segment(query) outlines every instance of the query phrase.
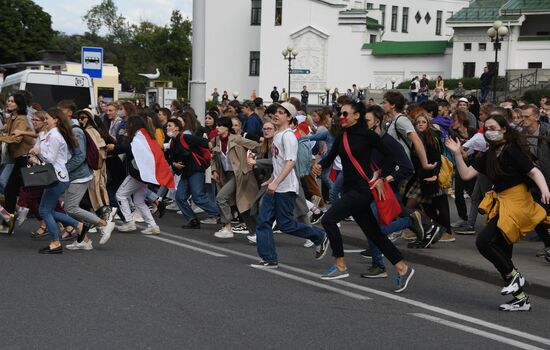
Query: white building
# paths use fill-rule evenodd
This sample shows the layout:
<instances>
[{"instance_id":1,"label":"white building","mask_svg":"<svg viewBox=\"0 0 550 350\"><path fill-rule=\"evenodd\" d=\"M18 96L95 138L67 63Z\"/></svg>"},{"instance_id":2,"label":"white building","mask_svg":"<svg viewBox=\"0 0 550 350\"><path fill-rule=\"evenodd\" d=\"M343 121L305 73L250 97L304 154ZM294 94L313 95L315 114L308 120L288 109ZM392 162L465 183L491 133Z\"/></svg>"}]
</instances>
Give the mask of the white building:
<instances>
[{"instance_id":1,"label":"white building","mask_svg":"<svg viewBox=\"0 0 550 350\"><path fill-rule=\"evenodd\" d=\"M248 99L253 89L267 100L273 87L288 88L288 61L284 61L281 51L291 43L300 52L292 64L292 69L307 69L311 74L292 74L291 79L291 92L296 96L305 84L310 92L310 103L318 103L316 96L325 96L325 87L338 87L341 93L353 85L375 88L392 88L392 79L397 83L425 73L432 78L441 75L446 78L478 77L485 66L493 67L495 52L487 31L497 19L510 30L499 50L499 76L508 73L510 78L539 67L539 74L538 81L550 81L550 0L384 0L370 1L338 0L208 0L206 28L206 68L207 96L214 87L232 93L238 90L240 99Z\"/></svg>"},{"instance_id":2,"label":"white building","mask_svg":"<svg viewBox=\"0 0 550 350\"><path fill-rule=\"evenodd\" d=\"M284 61L281 51L292 43L300 52L292 63L292 69L309 69L311 74L292 74L291 79L291 91L294 96L307 84L310 93L324 95L326 86L339 88L340 93L354 84L367 87L391 87L392 77L398 82L425 73L433 77L440 75L449 76L452 69L451 43L452 29L445 24L454 14L469 4L468 0L388 0L374 1L326 0L208 0L206 4L206 64L207 97L214 88L228 91L230 95L237 90L240 94L239 99L248 99L253 89L268 101L273 86L288 88L288 61ZM317 103L316 97L310 95L310 103Z\"/></svg>"},{"instance_id":3,"label":"white building","mask_svg":"<svg viewBox=\"0 0 550 350\"><path fill-rule=\"evenodd\" d=\"M524 72L535 68L550 69L550 0L476 0L471 3L469 7L462 9L446 22L454 29L453 48L452 77L457 78L479 76L485 66L494 66L495 52L487 31L492 25L494 21L499 20L508 28L509 34L505 36L498 54L499 67L499 75L504 75L508 71L520 70Z\"/></svg>"}]
</instances>

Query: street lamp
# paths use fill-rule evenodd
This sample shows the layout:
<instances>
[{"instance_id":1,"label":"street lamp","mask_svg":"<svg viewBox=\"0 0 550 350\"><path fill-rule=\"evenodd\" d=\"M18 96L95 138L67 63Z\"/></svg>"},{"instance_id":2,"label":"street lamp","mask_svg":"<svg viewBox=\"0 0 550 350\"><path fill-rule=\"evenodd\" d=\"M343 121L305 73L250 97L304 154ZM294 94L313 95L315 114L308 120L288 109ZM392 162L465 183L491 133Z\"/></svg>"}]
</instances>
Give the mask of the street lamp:
<instances>
[{"instance_id":1,"label":"street lamp","mask_svg":"<svg viewBox=\"0 0 550 350\"><path fill-rule=\"evenodd\" d=\"M325 87L326 95L326 104L328 107L329 103L329 98L330 86L326 85Z\"/></svg>"},{"instance_id":2,"label":"street lamp","mask_svg":"<svg viewBox=\"0 0 550 350\"><path fill-rule=\"evenodd\" d=\"M239 92L238 91L234 91L232 94L234 98L234 100L238 100L237 99L239 95Z\"/></svg>"},{"instance_id":3,"label":"street lamp","mask_svg":"<svg viewBox=\"0 0 550 350\"><path fill-rule=\"evenodd\" d=\"M395 86L396 80L393 76L391 79L392 86L392 90L393 90Z\"/></svg>"},{"instance_id":4,"label":"street lamp","mask_svg":"<svg viewBox=\"0 0 550 350\"><path fill-rule=\"evenodd\" d=\"M496 103L496 97L497 79L499 70L498 67L498 52L501 48L501 42L503 38L508 34L508 28L503 25L501 21L495 21L492 27L488 29L487 33L493 43L493 46L495 51L495 55L494 68L495 70L493 78L493 103Z\"/></svg>"},{"instance_id":5,"label":"street lamp","mask_svg":"<svg viewBox=\"0 0 550 350\"><path fill-rule=\"evenodd\" d=\"M295 59L299 52L298 49L293 46L293 44L288 44L288 46L282 50L282 54L285 60L288 60L288 97L290 97L291 89L290 90L291 78L292 66L291 62Z\"/></svg>"}]
</instances>

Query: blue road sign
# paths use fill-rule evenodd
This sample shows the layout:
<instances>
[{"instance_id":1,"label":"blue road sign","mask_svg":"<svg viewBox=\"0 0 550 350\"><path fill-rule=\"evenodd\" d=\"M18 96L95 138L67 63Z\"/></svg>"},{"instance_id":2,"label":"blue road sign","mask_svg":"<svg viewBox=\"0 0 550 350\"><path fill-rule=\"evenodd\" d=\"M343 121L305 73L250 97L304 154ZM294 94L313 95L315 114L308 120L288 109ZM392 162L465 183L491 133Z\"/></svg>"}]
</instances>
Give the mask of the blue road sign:
<instances>
[{"instance_id":1,"label":"blue road sign","mask_svg":"<svg viewBox=\"0 0 550 350\"><path fill-rule=\"evenodd\" d=\"M103 48L93 47L81 47L81 53L82 73L88 74L92 78L102 78Z\"/></svg>"},{"instance_id":2,"label":"blue road sign","mask_svg":"<svg viewBox=\"0 0 550 350\"><path fill-rule=\"evenodd\" d=\"M291 69L291 74L310 74L310 70L308 69Z\"/></svg>"}]
</instances>

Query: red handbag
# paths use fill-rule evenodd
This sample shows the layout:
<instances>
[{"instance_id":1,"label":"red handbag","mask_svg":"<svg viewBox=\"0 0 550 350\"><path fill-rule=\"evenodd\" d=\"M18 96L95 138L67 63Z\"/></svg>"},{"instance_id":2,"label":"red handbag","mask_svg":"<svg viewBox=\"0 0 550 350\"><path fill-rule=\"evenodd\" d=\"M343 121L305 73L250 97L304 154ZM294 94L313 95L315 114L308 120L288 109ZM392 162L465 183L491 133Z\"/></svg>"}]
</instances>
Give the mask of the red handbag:
<instances>
[{"instance_id":1,"label":"red handbag","mask_svg":"<svg viewBox=\"0 0 550 350\"><path fill-rule=\"evenodd\" d=\"M379 199L378 192L376 189L372 188L371 190L377 210L380 224L387 225L400 215L402 211L401 207L391 187L387 181L383 181L385 193L385 200ZM351 152L347 136L347 132L343 132L343 142L346 153L356 169L364 180L371 186L372 182L368 177L356 159Z\"/></svg>"}]
</instances>

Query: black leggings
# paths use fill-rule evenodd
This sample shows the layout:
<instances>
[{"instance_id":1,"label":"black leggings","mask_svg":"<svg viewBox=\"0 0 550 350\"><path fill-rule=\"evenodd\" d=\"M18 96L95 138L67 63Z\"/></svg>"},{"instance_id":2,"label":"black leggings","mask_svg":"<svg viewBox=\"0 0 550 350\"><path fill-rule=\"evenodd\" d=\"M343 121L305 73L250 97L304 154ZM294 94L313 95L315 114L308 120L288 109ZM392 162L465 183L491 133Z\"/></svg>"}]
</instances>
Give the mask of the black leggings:
<instances>
[{"instance_id":1,"label":"black leggings","mask_svg":"<svg viewBox=\"0 0 550 350\"><path fill-rule=\"evenodd\" d=\"M497 226L498 216L488 222L481 232L477 235L476 244L479 252L488 260L492 263L499 272L505 281L507 275L510 274L515 267L512 261L512 257L513 245L508 244L504 237L503 233L501 231Z\"/></svg>"},{"instance_id":2,"label":"black leggings","mask_svg":"<svg viewBox=\"0 0 550 350\"><path fill-rule=\"evenodd\" d=\"M343 243L341 234L339 229L337 223L352 215L355 221L361 229L367 238L371 239L393 265L403 260L401 253L389 239L386 235L382 234L377 222L371 210L370 205L373 200L369 187L365 184L360 184L351 189L345 189L341 198L336 202L332 206L325 214L322 220L322 224L329 238L333 256L337 258L344 256Z\"/></svg>"},{"instance_id":3,"label":"black leggings","mask_svg":"<svg viewBox=\"0 0 550 350\"><path fill-rule=\"evenodd\" d=\"M9 178L5 188L5 208L8 212L13 213L15 212L18 194L21 186L23 185L21 175L20 169L27 165L27 157L22 156L15 158L14 163L14 167L12 172Z\"/></svg>"},{"instance_id":4,"label":"black leggings","mask_svg":"<svg viewBox=\"0 0 550 350\"><path fill-rule=\"evenodd\" d=\"M460 218L465 221L468 219L468 213L466 203L464 196L464 192L466 183L462 179L457 171L455 174L455 204L457 209L457 213Z\"/></svg>"},{"instance_id":5,"label":"black leggings","mask_svg":"<svg viewBox=\"0 0 550 350\"><path fill-rule=\"evenodd\" d=\"M450 210L447 195L442 195L433 197L431 203L427 204L421 204L426 214L433 220L445 228L447 233L451 233Z\"/></svg>"}]
</instances>

